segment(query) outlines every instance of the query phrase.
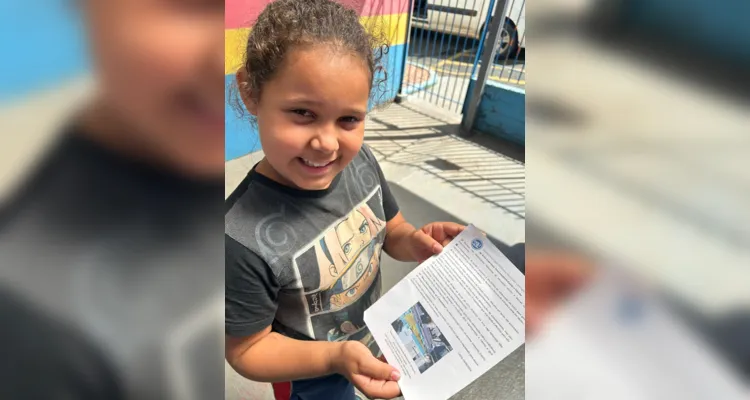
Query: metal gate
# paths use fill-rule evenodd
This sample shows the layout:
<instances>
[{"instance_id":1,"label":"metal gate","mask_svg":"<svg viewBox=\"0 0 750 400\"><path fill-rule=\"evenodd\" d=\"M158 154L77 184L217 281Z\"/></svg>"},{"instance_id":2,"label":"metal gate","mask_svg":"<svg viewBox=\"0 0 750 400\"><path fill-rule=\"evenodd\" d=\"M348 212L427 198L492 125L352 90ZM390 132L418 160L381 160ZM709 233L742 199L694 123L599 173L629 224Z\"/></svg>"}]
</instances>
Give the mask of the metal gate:
<instances>
[{"instance_id":1,"label":"metal gate","mask_svg":"<svg viewBox=\"0 0 750 400\"><path fill-rule=\"evenodd\" d=\"M516 86L525 86L525 0L411 0L410 33L407 42L407 54L400 94L425 100L439 107L458 114L468 112L467 95L471 80L481 76L483 81L491 80ZM473 85L481 91L482 85ZM482 65L489 65L483 72Z\"/></svg>"}]
</instances>

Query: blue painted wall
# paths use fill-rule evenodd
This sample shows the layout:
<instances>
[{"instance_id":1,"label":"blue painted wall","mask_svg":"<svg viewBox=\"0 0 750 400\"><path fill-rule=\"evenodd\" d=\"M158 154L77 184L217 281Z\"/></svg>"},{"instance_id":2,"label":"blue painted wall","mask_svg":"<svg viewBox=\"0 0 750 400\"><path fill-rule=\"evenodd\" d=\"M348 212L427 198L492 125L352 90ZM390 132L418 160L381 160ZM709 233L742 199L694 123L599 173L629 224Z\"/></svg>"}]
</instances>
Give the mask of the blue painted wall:
<instances>
[{"instance_id":1,"label":"blue painted wall","mask_svg":"<svg viewBox=\"0 0 750 400\"><path fill-rule=\"evenodd\" d=\"M77 10L70 0L43 0L17 1L0 1L0 48L3 54L0 69L0 103L7 103L24 98L36 91L53 88L67 80L88 73L89 67L85 38Z\"/></svg>"},{"instance_id":2,"label":"blue painted wall","mask_svg":"<svg viewBox=\"0 0 750 400\"><path fill-rule=\"evenodd\" d=\"M485 86L485 90L479 104L473 129L482 133L491 135L520 144L525 146L525 90L489 80ZM464 104L464 113L471 97L476 80L472 78L467 93L467 100Z\"/></svg>"}]
</instances>

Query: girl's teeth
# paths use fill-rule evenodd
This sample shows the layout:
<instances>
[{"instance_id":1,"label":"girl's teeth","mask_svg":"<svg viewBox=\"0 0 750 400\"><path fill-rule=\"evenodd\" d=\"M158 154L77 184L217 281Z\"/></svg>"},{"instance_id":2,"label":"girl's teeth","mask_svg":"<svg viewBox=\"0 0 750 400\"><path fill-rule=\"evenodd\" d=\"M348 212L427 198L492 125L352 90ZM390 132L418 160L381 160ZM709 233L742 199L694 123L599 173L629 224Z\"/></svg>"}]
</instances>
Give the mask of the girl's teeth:
<instances>
[{"instance_id":1,"label":"girl's teeth","mask_svg":"<svg viewBox=\"0 0 750 400\"><path fill-rule=\"evenodd\" d=\"M303 159L304 163L309 166L316 167L323 167L327 165L329 163L317 164L305 159Z\"/></svg>"}]
</instances>

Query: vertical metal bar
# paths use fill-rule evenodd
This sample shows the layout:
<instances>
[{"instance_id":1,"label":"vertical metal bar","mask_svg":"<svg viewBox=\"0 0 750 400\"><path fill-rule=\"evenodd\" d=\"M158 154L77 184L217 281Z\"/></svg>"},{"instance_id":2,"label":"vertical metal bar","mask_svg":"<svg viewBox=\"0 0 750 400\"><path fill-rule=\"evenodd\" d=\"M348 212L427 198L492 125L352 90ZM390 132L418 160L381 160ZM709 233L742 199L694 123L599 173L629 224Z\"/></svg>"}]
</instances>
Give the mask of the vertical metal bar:
<instances>
[{"instance_id":1,"label":"vertical metal bar","mask_svg":"<svg viewBox=\"0 0 750 400\"><path fill-rule=\"evenodd\" d=\"M525 64L524 64L520 72L519 70L519 75L516 81L516 83L520 84L520 81L522 77L525 72ZM510 82L510 79L509 80Z\"/></svg>"},{"instance_id":2,"label":"vertical metal bar","mask_svg":"<svg viewBox=\"0 0 750 400\"><path fill-rule=\"evenodd\" d=\"M468 78L457 81L452 94L453 99L461 99L455 105L457 113L462 114L466 95L462 95L465 86L468 86L468 82L470 82L472 72L468 70ZM486 25L486 23L478 26L477 35L469 38L470 31L468 29L466 34L464 37L464 43L462 51L462 55L467 49L467 45L471 40L472 46L477 54L481 50L475 46L477 38L480 38L483 33L484 29L482 25ZM482 0L481 9L484 9L484 5L487 4L487 0ZM473 9L476 9L476 1L473 5ZM492 6L492 0L491 0L488 9ZM471 67L473 71L473 62ZM467 73L463 74L467 76Z\"/></svg>"},{"instance_id":3,"label":"vertical metal bar","mask_svg":"<svg viewBox=\"0 0 750 400\"><path fill-rule=\"evenodd\" d=\"M485 20L483 32L480 35L480 40L475 58L472 69L471 76L473 76L476 70L476 68L480 60L480 56L484 49L484 45L486 34L490 28L490 23L492 15L492 10L495 4L495 0L490 0L490 4L488 8L488 12ZM504 4L507 4L507 0L499 0L504 2Z\"/></svg>"},{"instance_id":4,"label":"vertical metal bar","mask_svg":"<svg viewBox=\"0 0 750 400\"><path fill-rule=\"evenodd\" d=\"M429 57L429 53L422 53L427 47L424 42L425 32L429 29L430 15L430 9L425 5L426 8L428 28L419 28L419 40L420 54L426 54L427 57ZM430 90L424 88L418 92L420 96L423 100L427 100L427 93ZM429 33L427 33L427 37L429 40ZM427 1L429 0L424 0Z\"/></svg>"},{"instance_id":5,"label":"vertical metal bar","mask_svg":"<svg viewBox=\"0 0 750 400\"><path fill-rule=\"evenodd\" d=\"M477 35L479 42L476 46L476 51L469 76L461 85L461 92L463 92L464 88L468 89L470 86L472 78L475 72L478 61L483 48L485 38L489 28L489 24L492 14L492 9L495 4L495 0L490 0L490 3L487 9L488 11L485 17L485 21L480 27ZM462 114L465 103L467 95L464 95L461 112ZM484 1L482 7L484 9Z\"/></svg>"},{"instance_id":6,"label":"vertical metal bar","mask_svg":"<svg viewBox=\"0 0 750 400\"><path fill-rule=\"evenodd\" d=\"M525 38L525 29L524 32L518 39L517 46L517 50L513 62L513 66L510 74L508 80L510 82L512 78L514 72L517 72L514 67L518 65L518 60L520 55L521 45ZM524 0L522 5L517 19L515 21L520 22L522 15L525 11L525 4L526 0ZM523 72L519 72L519 76L516 82L519 84L522 73ZM522 71L525 67L525 63L522 69Z\"/></svg>"},{"instance_id":7,"label":"vertical metal bar","mask_svg":"<svg viewBox=\"0 0 750 400\"><path fill-rule=\"evenodd\" d=\"M408 4L407 21L404 56L402 63L401 79L399 84L399 88L396 95L402 95L404 87L404 79L406 75L406 69L410 50L411 22L413 11L413 7L416 0L407 0Z\"/></svg>"},{"instance_id":8,"label":"vertical metal bar","mask_svg":"<svg viewBox=\"0 0 750 400\"><path fill-rule=\"evenodd\" d=\"M453 72L453 64L451 64L449 73L445 80L443 85L440 85L442 90L442 103L439 105L444 108L445 108L447 98L450 98L448 83L452 81L453 77L452 70ZM458 43L460 35L460 31L458 35L453 34L452 32L449 36L448 43L449 49L453 40L454 36L456 37L456 48L458 47ZM439 55L442 60L443 54L443 50L445 39L445 34L443 34L440 43ZM454 13L453 18L451 22L451 28L455 26L458 13ZM448 109L452 110L453 106L452 104L448 104ZM464 15L461 15L459 21L463 21Z\"/></svg>"},{"instance_id":9,"label":"vertical metal bar","mask_svg":"<svg viewBox=\"0 0 750 400\"><path fill-rule=\"evenodd\" d=\"M520 46L519 49L516 54L513 65L514 68L518 63L518 59L520 54ZM510 74L509 77L509 82L512 77L514 71L515 73L516 71L517 70L513 69L512 69ZM523 40L525 36L525 31L521 38L519 38L519 45ZM518 79L520 80L521 73L519 71L519 77ZM522 70L522 72L525 67L525 63L522 69Z\"/></svg>"},{"instance_id":10,"label":"vertical metal bar","mask_svg":"<svg viewBox=\"0 0 750 400\"><path fill-rule=\"evenodd\" d=\"M479 103L483 94L487 79L491 70L492 61L495 55L496 45L499 38L501 24L504 24L504 18L494 18L489 27L488 43L489 47L483 48L481 56L481 65L477 77L470 101L467 108L467 113L463 116L461 124L460 133L465 136L470 135L474 124ZM507 8L508 4L507 0L500 0L502 2L503 17L507 12Z\"/></svg>"},{"instance_id":11,"label":"vertical metal bar","mask_svg":"<svg viewBox=\"0 0 750 400\"><path fill-rule=\"evenodd\" d=\"M503 13L501 17L502 19L502 24L500 29L502 30L504 27L506 18L507 18L510 11L513 7L515 3L515 0L511 0L511 2L509 6L504 7ZM505 55L500 72L499 77L503 77L504 71L508 61L509 61L510 53L509 53ZM493 58L493 65L495 60Z\"/></svg>"},{"instance_id":12,"label":"vertical metal bar","mask_svg":"<svg viewBox=\"0 0 750 400\"><path fill-rule=\"evenodd\" d=\"M438 56L442 57L443 47L445 39L446 33L443 33L441 36L439 51ZM439 85L440 89L444 89L441 94L447 97L448 95L448 90L447 86ZM459 13L454 13L453 18L451 22L451 28L455 26L456 18ZM452 32L450 35L451 39L449 39L449 46L453 36ZM440 107L444 107L445 101L443 98L443 103ZM439 101L441 98L436 99ZM463 15L460 17L463 18Z\"/></svg>"},{"instance_id":13,"label":"vertical metal bar","mask_svg":"<svg viewBox=\"0 0 750 400\"><path fill-rule=\"evenodd\" d=\"M420 54L419 49L423 42L418 38L422 32L422 28L419 28L414 27L414 7L416 4L417 0L411 0L411 17L409 27L409 40L414 39L415 43L409 46L409 51L411 52L411 56L418 60ZM415 91L410 95L419 97L420 91ZM414 31L418 28L419 32Z\"/></svg>"},{"instance_id":14,"label":"vertical metal bar","mask_svg":"<svg viewBox=\"0 0 750 400\"><path fill-rule=\"evenodd\" d=\"M463 37L463 45L462 49L461 54L465 53L467 49L466 46L469 41L469 35L470 33L467 29L466 35L462 35ZM455 84L453 89L451 98L456 99L456 90L460 87L460 91L463 91L464 85L463 79L460 84L458 83ZM465 99L465 95L463 99L455 104L457 114L462 112L463 103ZM476 5L477 0L473 0L472 9L476 9ZM451 75L453 75L453 65L450 70ZM467 82L471 80L471 74L466 81ZM481 50L477 47L477 54ZM484 2L487 0L483 0L482 5L483 9ZM480 26L480 31L483 29ZM480 35L484 32L479 32Z\"/></svg>"},{"instance_id":15,"label":"vertical metal bar","mask_svg":"<svg viewBox=\"0 0 750 400\"><path fill-rule=\"evenodd\" d=\"M428 34L428 38L429 40L426 47L427 48L427 52L429 56L429 62L427 65L428 69L432 70L435 62L434 60L435 56L434 54L435 44L437 41L437 36L438 32L436 31L430 30ZM427 90L426 96L429 95L428 102L432 103L436 88L434 87ZM432 44L432 50L430 48Z\"/></svg>"}]
</instances>

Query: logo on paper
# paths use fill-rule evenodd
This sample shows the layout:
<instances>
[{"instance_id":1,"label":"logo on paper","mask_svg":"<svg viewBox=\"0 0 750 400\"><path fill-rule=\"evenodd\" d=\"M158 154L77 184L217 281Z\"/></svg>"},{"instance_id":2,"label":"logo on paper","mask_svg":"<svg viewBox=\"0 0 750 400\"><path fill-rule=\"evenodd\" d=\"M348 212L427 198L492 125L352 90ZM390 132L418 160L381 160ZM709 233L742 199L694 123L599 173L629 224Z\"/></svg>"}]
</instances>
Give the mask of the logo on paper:
<instances>
[{"instance_id":1,"label":"logo on paper","mask_svg":"<svg viewBox=\"0 0 750 400\"><path fill-rule=\"evenodd\" d=\"M625 323L633 323L643 318L644 311L644 303L633 294L625 294L620 300L617 305L617 312L621 321Z\"/></svg>"},{"instance_id":2,"label":"logo on paper","mask_svg":"<svg viewBox=\"0 0 750 400\"><path fill-rule=\"evenodd\" d=\"M482 240L478 239L474 239L471 243L473 249L478 250L482 248L483 247L483 243Z\"/></svg>"}]
</instances>

